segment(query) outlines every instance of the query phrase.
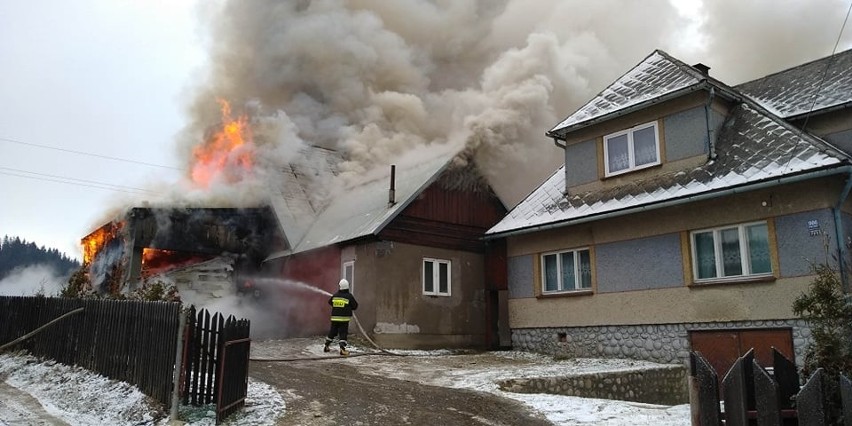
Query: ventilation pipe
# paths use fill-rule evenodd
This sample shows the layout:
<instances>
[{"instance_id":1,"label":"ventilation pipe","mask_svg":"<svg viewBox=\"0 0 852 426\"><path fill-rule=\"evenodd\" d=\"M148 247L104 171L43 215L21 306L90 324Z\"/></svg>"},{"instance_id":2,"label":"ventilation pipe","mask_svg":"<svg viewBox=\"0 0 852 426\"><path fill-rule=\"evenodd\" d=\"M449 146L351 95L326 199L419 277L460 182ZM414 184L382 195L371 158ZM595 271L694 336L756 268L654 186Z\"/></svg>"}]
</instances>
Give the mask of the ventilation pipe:
<instances>
[{"instance_id":1,"label":"ventilation pipe","mask_svg":"<svg viewBox=\"0 0 852 426\"><path fill-rule=\"evenodd\" d=\"M389 196L389 201L388 206L390 207L394 205L395 203L395 165L391 165L390 181Z\"/></svg>"}]
</instances>

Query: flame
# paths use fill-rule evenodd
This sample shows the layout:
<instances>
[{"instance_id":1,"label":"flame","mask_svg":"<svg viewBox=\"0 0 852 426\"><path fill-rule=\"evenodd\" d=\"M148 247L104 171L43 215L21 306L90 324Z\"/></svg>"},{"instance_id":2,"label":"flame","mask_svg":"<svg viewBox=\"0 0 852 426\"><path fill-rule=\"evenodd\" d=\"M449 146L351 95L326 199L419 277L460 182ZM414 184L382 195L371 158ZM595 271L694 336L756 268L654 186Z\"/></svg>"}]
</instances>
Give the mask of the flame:
<instances>
[{"instance_id":1,"label":"flame","mask_svg":"<svg viewBox=\"0 0 852 426\"><path fill-rule=\"evenodd\" d=\"M173 269L190 265L211 259L214 256L195 253L184 252L146 247L142 252L142 263L141 272L142 276L146 277Z\"/></svg>"},{"instance_id":2,"label":"flame","mask_svg":"<svg viewBox=\"0 0 852 426\"><path fill-rule=\"evenodd\" d=\"M193 149L194 162L192 166L191 175L194 182L203 187L208 187L215 178L222 175L230 181L238 180L243 173L251 170L253 163L253 148L252 133L249 126L248 117L244 114L236 118L232 118L231 107L227 101L219 99L221 114L222 128L202 144Z\"/></svg>"},{"instance_id":3,"label":"flame","mask_svg":"<svg viewBox=\"0 0 852 426\"><path fill-rule=\"evenodd\" d=\"M117 221L113 221L99 228L82 239L83 257L84 266L90 264L96 256L109 242L118 237L119 233L124 226L124 222Z\"/></svg>"}]
</instances>

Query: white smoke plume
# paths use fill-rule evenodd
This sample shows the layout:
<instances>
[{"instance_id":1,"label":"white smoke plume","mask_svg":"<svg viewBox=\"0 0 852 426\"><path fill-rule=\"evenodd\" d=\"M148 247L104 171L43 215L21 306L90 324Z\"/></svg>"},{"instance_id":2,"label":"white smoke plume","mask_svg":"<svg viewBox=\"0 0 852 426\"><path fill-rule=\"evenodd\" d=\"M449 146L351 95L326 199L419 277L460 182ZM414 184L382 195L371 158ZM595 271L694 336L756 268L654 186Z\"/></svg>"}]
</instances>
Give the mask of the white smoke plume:
<instances>
[{"instance_id":1,"label":"white smoke plume","mask_svg":"<svg viewBox=\"0 0 852 426\"><path fill-rule=\"evenodd\" d=\"M293 159L302 145L309 144L339 150L344 156L343 175L350 180L377 166L383 167L410 150L441 145L466 151L508 206L513 206L561 163L561 153L543 133L657 47L691 63L704 62L733 84L829 54L846 9L842 0L801 2L757 0L752 2L684 0L656 0L639 2L560 0L430 0L317 0L313 1L229 0L205 7L204 22L210 53L210 75L197 89L179 151L187 158L220 116L216 99L227 99L253 116L260 184L242 183L222 199L251 201L269 188L267 178L275 180L275 170Z\"/></svg>"},{"instance_id":2,"label":"white smoke plume","mask_svg":"<svg viewBox=\"0 0 852 426\"><path fill-rule=\"evenodd\" d=\"M43 264L17 268L10 272L8 276L0 280L0 295L13 296L58 296L61 292L68 280L68 275L60 275L53 266Z\"/></svg>"}]
</instances>

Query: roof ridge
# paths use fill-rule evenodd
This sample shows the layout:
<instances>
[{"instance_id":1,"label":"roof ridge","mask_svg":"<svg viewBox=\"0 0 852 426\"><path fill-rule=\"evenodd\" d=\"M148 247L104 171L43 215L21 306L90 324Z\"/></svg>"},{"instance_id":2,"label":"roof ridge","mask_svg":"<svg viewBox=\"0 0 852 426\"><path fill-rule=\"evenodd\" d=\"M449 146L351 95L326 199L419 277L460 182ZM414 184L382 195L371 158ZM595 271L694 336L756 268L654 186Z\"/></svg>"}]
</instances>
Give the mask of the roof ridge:
<instances>
[{"instance_id":1,"label":"roof ridge","mask_svg":"<svg viewBox=\"0 0 852 426\"><path fill-rule=\"evenodd\" d=\"M765 75L761 77L756 78L737 84L735 87L743 86L778 75L789 72L796 69L803 68L810 65L840 57L848 54L852 54L852 48L839 52L822 57L777 71Z\"/></svg>"}]
</instances>

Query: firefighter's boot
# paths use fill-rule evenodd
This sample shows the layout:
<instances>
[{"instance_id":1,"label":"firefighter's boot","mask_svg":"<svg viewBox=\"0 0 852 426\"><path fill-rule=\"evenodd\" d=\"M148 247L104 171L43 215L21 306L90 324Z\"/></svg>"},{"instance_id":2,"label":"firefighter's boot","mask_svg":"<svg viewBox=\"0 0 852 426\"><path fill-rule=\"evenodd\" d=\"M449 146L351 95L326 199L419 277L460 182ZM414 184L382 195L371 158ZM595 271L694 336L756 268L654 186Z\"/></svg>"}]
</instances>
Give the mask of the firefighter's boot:
<instances>
[{"instance_id":1,"label":"firefighter's boot","mask_svg":"<svg viewBox=\"0 0 852 426\"><path fill-rule=\"evenodd\" d=\"M323 352L327 352L326 353L331 351L330 346L333 340L326 338L323 349Z\"/></svg>"},{"instance_id":2,"label":"firefighter's boot","mask_svg":"<svg viewBox=\"0 0 852 426\"><path fill-rule=\"evenodd\" d=\"M343 356L349 356L350 352L345 348L341 348L340 351L340 355Z\"/></svg>"}]
</instances>

